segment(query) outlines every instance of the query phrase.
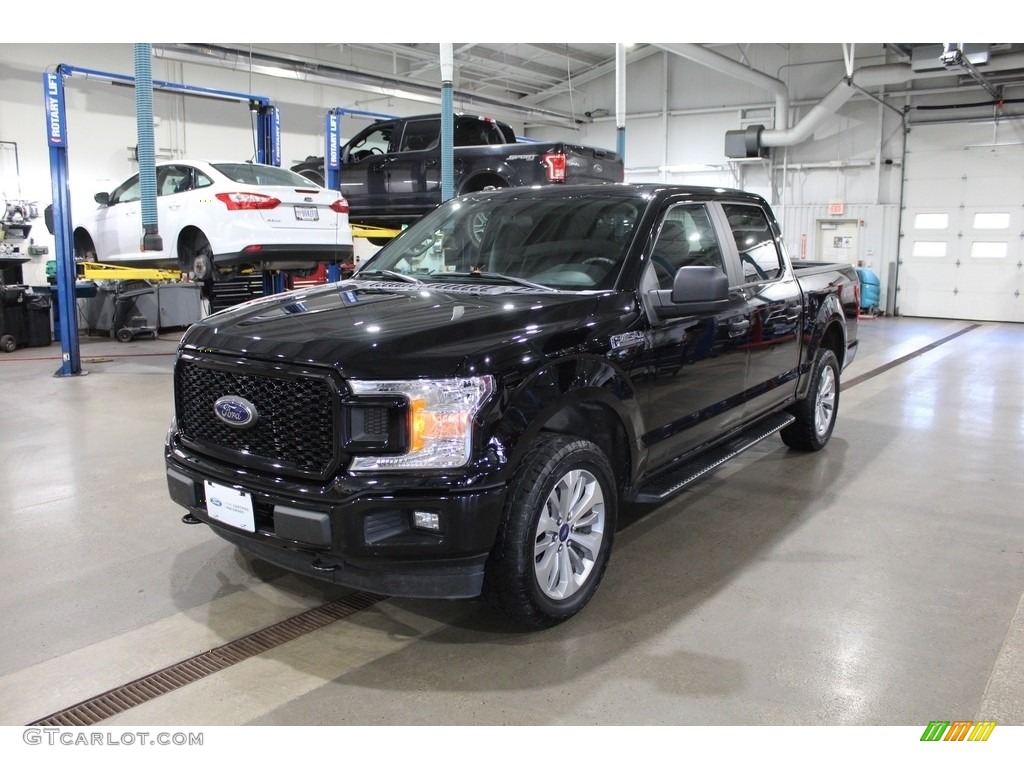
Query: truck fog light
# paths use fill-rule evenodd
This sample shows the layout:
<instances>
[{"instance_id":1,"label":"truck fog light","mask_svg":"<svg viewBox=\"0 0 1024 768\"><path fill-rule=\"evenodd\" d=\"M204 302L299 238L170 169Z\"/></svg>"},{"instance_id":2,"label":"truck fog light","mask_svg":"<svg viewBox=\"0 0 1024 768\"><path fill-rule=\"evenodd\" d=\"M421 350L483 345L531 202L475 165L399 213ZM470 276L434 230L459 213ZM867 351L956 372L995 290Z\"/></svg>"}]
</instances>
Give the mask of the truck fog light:
<instances>
[{"instance_id":1,"label":"truck fog light","mask_svg":"<svg viewBox=\"0 0 1024 768\"><path fill-rule=\"evenodd\" d=\"M432 531L440 531L440 517L438 513L415 510L413 514L413 526L420 529Z\"/></svg>"}]
</instances>

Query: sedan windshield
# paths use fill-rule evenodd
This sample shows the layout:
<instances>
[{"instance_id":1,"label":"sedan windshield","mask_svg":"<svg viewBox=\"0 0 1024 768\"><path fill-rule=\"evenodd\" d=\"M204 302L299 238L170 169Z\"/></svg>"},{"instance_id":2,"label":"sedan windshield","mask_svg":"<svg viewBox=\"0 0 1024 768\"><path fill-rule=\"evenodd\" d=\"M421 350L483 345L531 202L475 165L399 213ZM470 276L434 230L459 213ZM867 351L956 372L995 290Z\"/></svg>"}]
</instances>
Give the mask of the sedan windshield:
<instances>
[{"instance_id":1,"label":"sedan windshield","mask_svg":"<svg viewBox=\"0 0 1024 768\"><path fill-rule=\"evenodd\" d=\"M450 201L417 222L361 267L356 277L408 275L433 282L486 283L564 290L603 290L613 287L646 200L613 196L547 197L524 199L484 195Z\"/></svg>"}]
</instances>

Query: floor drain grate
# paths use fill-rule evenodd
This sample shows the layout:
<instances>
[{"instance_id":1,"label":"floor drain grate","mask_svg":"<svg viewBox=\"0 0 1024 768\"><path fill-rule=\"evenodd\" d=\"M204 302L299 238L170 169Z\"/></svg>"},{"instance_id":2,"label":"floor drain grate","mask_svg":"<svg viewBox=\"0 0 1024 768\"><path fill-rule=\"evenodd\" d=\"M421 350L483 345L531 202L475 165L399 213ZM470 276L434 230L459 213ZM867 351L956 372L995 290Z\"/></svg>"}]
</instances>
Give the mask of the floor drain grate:
<instances>
[{"instance_id":1,"label":"floor drain grate","mask_svg":"<svg viewBox=\"0 0 1024 768\"><path fill-rule=\"evenodd\" d=\"M287 619L226 644L177 663L28 724L32 726L89 726L182 687L259 654L365 609L386 598L375 594L358 592Z\"/></svg>"}]
</instances>

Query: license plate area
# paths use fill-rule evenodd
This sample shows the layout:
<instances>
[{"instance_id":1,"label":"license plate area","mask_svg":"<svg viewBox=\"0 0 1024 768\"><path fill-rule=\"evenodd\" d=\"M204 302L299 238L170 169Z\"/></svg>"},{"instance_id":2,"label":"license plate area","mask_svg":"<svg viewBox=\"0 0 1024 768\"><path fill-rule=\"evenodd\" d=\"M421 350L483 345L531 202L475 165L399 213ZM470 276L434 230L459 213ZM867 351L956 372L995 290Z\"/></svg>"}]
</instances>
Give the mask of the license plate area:
<instances>
[{"instance_id":1,"label":"license plate area","mask_svg":"<svg viewBox=\"0 0 1024 768\"><path fill-rule=\"evenodd\" d=\"M247 531L255 532L255 518L252 497L248 493L204 480L205 500L208 515L213 519L236 528Z\"/></svg>"},{"instance_id":2,"label":"license plate area","mask_svg":"<svg viewBox=\"0 0 1024 768\"><path fill-rule=\"evenodd\" d=\"M319 216L318 209L314 206L302 206L296 205L294 208L295 218L300 221L319 221Z\"/></svg>"}]
</instances>

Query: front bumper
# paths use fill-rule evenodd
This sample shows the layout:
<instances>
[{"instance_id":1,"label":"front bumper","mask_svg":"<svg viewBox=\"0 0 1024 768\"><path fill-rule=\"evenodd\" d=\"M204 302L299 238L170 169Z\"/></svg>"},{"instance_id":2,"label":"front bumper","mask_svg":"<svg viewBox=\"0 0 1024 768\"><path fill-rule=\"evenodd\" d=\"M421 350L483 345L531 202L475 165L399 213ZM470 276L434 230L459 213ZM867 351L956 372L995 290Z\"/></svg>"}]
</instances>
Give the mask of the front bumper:
<instances>
[{"instance_id":1,"label":"front bumper","mask_svg":"<svg viewBox=\"0 0 1024 768\"><path fill-rule=\"evenodd\" d=\"M179 461L172 452L167 457L167 482L171 499L188 509L193 517L207 524L220 536L251 554L289 570L338 584L390 596L430 598L476 597L481 593L485 563L494 544L503 509L505 488L501 486L453 490L442 488L386 489L343 496L328 486L310 486L298 482L233 474L210 462ZM254 506L255 531L251 532L211 519L206 506L204 479L250 493ZM424 530L412 524L417 511L437 514L440 525L437 531Z\"/></svg>"}]
</instances>

